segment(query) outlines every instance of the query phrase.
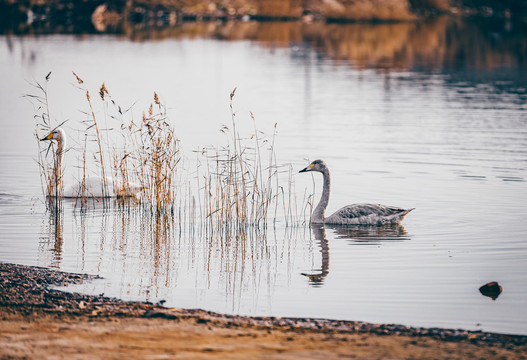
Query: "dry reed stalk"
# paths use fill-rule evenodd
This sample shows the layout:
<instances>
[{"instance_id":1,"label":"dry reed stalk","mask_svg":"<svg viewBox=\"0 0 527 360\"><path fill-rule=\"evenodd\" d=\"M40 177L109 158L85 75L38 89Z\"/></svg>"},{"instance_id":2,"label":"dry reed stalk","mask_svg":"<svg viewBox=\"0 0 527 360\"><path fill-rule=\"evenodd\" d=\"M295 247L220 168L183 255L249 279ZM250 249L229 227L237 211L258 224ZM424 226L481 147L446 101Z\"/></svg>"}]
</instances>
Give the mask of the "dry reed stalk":
<instances>
[{"instance_id":1,"label":"dry reed stalk","mask_svg":"<svg viewBox=\"0 0 527 360\"><path fill-rule=\"evenodd\" d=\"M86 90L86 98L88 102L93 122L93 126L95 129L96 135L96 139L99 151L99 162L102 182L101 182L103 198L109 197L110 195L108 188L105 165L103 148L102 141L102 137L99 128L97 120L94 112L93 107L88 90Z\"/></svg>"},{"instance_id":2,"label":"dry reed stalk","mask_svg":"<svg viewBox=\"0 0 527 360\"><path fill-rule=\"evenodd\" d=\"M247 234L250 230L265 232L269 220L269 210L270 206L275 206L275 223L279 205L282 209L286 226L298 224L298 214L292 181L292 170L290 166L287 171L287 184L281 185L279 177L283 177L278 170L274 148L276 134L276 123L271 140L265 138L264 133L258 130L254 114L250 114L253 121L254 132L250 137L242 138L238 131L233 104L235 89L230 95L230 104L232 124L231 128L224 126L219 130L226 135L227 143L226 147L218 149L208 148L201 152L203 166L198 167L198 191L203 191L198 198L202 199L206 215L207 233L210 238L215 237L218 243L227 246L236 246L238 250L245 252L251 244L247 242ZM265 153L268 157L268 166L264 169L262 162Z\"/></svg>"},{"instance_id":3,"label":"dry reed stalk","mask_svg":"<svg viewBox=\"0 0 527 360\"><path fill-rule=\"evenodd\" d=\"M153 105L150 105L147 115L143 112L143 121L135 133L139 137L136 157L140 160L139 167L139 172L140 180L145 191L146 200L152 205L156 212L170 214L174 214L174 203L176 196L175 186L174 182L178 165L181 159L179 153L178 140L175 134L174 128L168 123L165 107L160 103L157 93L154 93L154 101L157 106L157 112L155 115Z\"/></svg>"},{"instance_id":4,"label":"dry reed stalk","mask_svg":"<svg viewBox=\"0 0 527 360\"><path fill-rule=\"evenodd\" d=\"M44 132L49 135L54 129L50 112L50 107L46 83L50 81L51 75L50 71L45 78L44 86L37 81L33 85L37 90L37 94L28 94L24 95L37 106L34 118L36 122L35 137L37 142L38 154L37 163L39 167L40 178L42 190L46 200L46 208L58 214L62 209L62 201L64 193L63 182L63 174L61 166L61 158L66 149L58 148L56 143L50 142L46 149L41 148L40 134ZM51 161L45 159L50 151L52 155Z\"/></svg>"},{"instance_id":5,"label":"dry reed stalk","mask_svg":"<svg viewBox=\"0 0 527 360\"><path fill-rule=\"evenodd\" d=\"M115 194L120 198L124 198L135 192L132 183L137 182L141 193L127 205L139 203L141 208L152 214L171 216L173 220L178 219L180 230L186 225L189 231L200 233L223 247L236 246L236 251L247 252L247 246L251 247L247 233L252 230L265 232L270 219L275 225L280 211L286 226L301 224L300 216L306 216L306 205L299 211L293 183L291 166L286 170L277 165L275 146L277 127L275 123L272 135L268 137L258 129L254 114L250 113L253 124L253 133L245 137L240 136L234 108L235 88L230 94L231 125L220 130L226 137L226 146L219 148L204 148L196 152L196 188L191 185L188 177L178 170L182 159L174 127L169 123L165 107L160 100L158 94L154 92L153 102L143 114L142 121L126 120L120 106L113 101L104 82L99 90L106 122L116 120L120 125L110 129L101 129L96 113L94 100L84 85L80 87L85 93L88 107L81 162L81 208L86 207L90 192L86 185L89 155L93 155L103 180L103 195L110 195L107 182L108 162L112 163L113 187ZM43 182L47 184L47 194L54 193L52 188L60 189L62 173L49 174L41 152L39 160ZM110 149L109 139L111 130L121 136L122 146L114 146ZM91 153L86 143L92 135L98 150ZM115 107L115 116L108 112L112 103ZM74 73L79 85L85 84L83 80ZM49 114L42 115L45 123L49 122ZM48 179L59 179L53 183ZM51 169L58 169L56 163ZM307 200L305 193L302 203ZM46 95L41 100L46 103Z\"/></svg>"},{"instance_id":6,"label":"dry reed stalk","mask_svg":"<svg viewBox=\"0 0 527 360\"><path fill-rule=\"evenodd\" d=\"M123 244L130 220L141 224L141 247L151 252L154 271L158 273L169 267L171 242L187 238L189 246L188 256L195 261L197 251L201 250L207 273L216 268L225 276L225 286L233 296L240 293L257 266L271 263L271 256L276 255L275 262L291 253L291 241L277 241L276 228L274 242L268 237L267 224L283 220L285 235L288 239L296 234L298 224L312 206L312 196L305 192L298 210L291 167L278 166L275 144L277 136L277 123L269 137L259 130L254 114L250 114L253 124L250 136L242 136L233 103L235 90L231 93L230 104L232 126L222 128L226 142L225 146L202 148L195 152L195 168L191 165L192 172L182 170L185 166L174 127L169 123L165 108L157 93L141 120L135 122L113 102L104 83L99 92L103 106L115 105L115 117L110 113L111 107L105 108L105 120L118 122L115 129L102 129L97 97L90 99L88 91L84 88L89 107L82 146L79 150L81 183L85 184L90 168L88 161L95 156L99 171L114 175L114 191L122 198L133 191L131 184L138 181L142 190L141 195L130 202L118 202L122 216L113 218L122 222ZM52 175L57 166L47 160L45 151L39 151L39 164L42 182L46 184L46 195L59 184L48 182L54 177L62 183L63 174ZM81 209L86 208L90 193L88 187L82 186ZM109 139L114 139L121 136L122 145L109 144ZM50 130L48 109L43 126ZM89 139L98 144L90 149Z\"/></svg>"},{"instance_id":7,"label":"dry reed stalk","mask_svg":"<svg viewBox=\"0 0 527 360\"><path fill-rule=\"evenodd\" d=\"M84 144L82 156L82 177L80 185L81 191L80 197L81 205L81 209L87 208L88 200L87 177L86 159L87 149L87 135L85 132L84 140Z\"/></svg>"}]
</instances>

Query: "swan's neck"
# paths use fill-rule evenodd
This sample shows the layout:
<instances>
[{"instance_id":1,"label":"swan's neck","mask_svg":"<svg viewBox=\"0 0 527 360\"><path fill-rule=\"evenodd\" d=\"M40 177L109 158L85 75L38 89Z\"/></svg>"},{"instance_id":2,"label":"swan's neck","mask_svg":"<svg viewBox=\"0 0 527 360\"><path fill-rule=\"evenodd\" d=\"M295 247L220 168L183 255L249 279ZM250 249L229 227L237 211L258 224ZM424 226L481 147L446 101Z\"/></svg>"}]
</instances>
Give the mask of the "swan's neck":
<instances>
[{"instance_id":1,"label":"swan's neck","mask_svg":"<svg viewBox=\"0 0 527 360\"><path fill-rule=\"evenodd\" d=\"M55 162L54 166L53 179L52 178L54 188L53 192L57 196L59 192L59 188L62 188L62 164L64 155L65 143L65 139L57 139L57 148L56 155L54 160Z\"/></svg>"},{"instance_id":2,"label":"swan's neck","mask_svg":"<svg viewBox=\"0 0 527 360\"><path fill-rule=\"evenodd\" d=\"M64 140L60 140L56 142L58 143L57 144L56 159L59 171L61 169L63 157L64 155L64 149L65 147Z\"/></svg>"},{"instance_id":3,"label":"swan's neck","mask_svg":"<svg viewBox=\"0 0 527 360\"><path fill-rule=\"evenodd\" d=\"M313 212L311 218L311 222L316 224L317 223L324 223L325 211L327 207L329 202L330 186L330 175L328 170L324 169L322 173L323 177L323 190L322 195L319 202L317 206Z\"/></svg>"}]
</instances>

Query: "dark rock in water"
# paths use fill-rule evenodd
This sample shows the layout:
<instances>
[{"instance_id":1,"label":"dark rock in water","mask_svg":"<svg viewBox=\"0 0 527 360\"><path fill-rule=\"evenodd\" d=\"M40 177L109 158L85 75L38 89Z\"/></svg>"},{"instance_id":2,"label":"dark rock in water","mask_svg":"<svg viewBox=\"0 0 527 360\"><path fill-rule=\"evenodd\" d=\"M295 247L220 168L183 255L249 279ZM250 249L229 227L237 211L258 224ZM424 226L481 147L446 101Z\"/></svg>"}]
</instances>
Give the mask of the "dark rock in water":
<instances>
[{"instance_id":1,"label":"dark rock in water","mask_svg":"<svg viewBox=\"0 0 527 360\"><path fill-rule=\"evenodd\" d=\"M178 316L176 315L161 311L153 310L147 310L143 315L143 317L148 318L162 318L167 319L174 320L178 319Z\"/></svg>"},{"instance_id":2,"label":"dark rock in water","mask_svg":"<svg viewBox=\"0 0 527 360\"><path fill-rule=\"evenodd\" d=\"M496 282L490 282L480 287L479 290L482 295L487 296L493 299L494 301L500 295L503 290L501 286Z\"/></svg>"}]
</instances>

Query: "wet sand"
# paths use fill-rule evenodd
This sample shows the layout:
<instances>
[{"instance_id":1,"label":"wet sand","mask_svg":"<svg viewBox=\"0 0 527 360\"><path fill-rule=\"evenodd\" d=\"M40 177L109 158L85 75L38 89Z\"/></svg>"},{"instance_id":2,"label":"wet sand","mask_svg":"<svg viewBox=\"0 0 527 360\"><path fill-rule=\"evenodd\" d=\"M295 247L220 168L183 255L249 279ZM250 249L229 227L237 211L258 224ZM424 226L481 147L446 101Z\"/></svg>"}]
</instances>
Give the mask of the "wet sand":
<instances>
[{"instance_id":1,"label":"wet sand","mask_svg":"<svg viewBox=\"0 0 527 360\"><path fill-rule=\"evenodd\" d=\"M342 358L365 359L527 359L527 336L506 335L458 330L414 328L398 325L385 325L360 322L301 318L249 317L224 315L205 311L168 308L153 304L137 302L124 302L117 299L60 292L48 287L54 285L64 285L93 280L93 276L67 273L34 267L0 263L0 359L35 359L76 358L107 359L126 358L149 359L181 358L196 359L222 358L235 359L323 359Z\"/></svg>"}]
</instances>

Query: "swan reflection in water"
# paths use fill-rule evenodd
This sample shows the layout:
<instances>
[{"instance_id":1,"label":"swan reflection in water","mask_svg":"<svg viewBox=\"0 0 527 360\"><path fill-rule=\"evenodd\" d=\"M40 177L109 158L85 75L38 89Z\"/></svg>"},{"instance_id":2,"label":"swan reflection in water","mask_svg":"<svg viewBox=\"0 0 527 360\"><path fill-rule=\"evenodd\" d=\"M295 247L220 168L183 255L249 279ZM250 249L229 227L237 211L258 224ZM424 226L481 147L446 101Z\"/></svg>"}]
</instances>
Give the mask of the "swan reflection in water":
<instances>
[{"instance_id":1,"label":"swan reflection in water","mask_svg":"<svg viewBox=\"0 0 527 360\"><path fill-rule=\"evenodd\" d=\"M316 224L311 224L311 228L314 235L316 241L319 243L322 260L320 269L314 269L311 274L305 273L301 274L308 277L310 285L317 287L322 285L325 278L329 273L329 243L326 236L325 231L324 225Z\"/></svg>"},{"instance_id":2,"label":"swan reflection in water","mask_svg":"<svg viewBox=\"0 0 527 360\"><path fill-rule=\"evenodd\" d=\"M39 256L38 265L53 268L59 269L62 265L64 246L64 224L63 213L60 211L49 211L43 221L39 244Z\"/></svg>"},{"instance_id":3,"label":"swan reflection in water","mask_svg":"<svg viewBox=\"0 0 527 360\"><path fill-rule=\"evenodd\" d=\"M409 240L410 238L402 225L398 224L387 224L383 226L351 225L344 226L340 225L329 225L311 224L311 229L315 239L318 243L320 247L321 259L321 268L312 270L310 273L300 273L309 279L309 285L316 287L322 286L326 277L329 273L329 242L326 235L326 229L333 231L335 235L335 239L346 239L350 245L380 245L387 242L396 242Z\"/></svg>"}]
</instances>

